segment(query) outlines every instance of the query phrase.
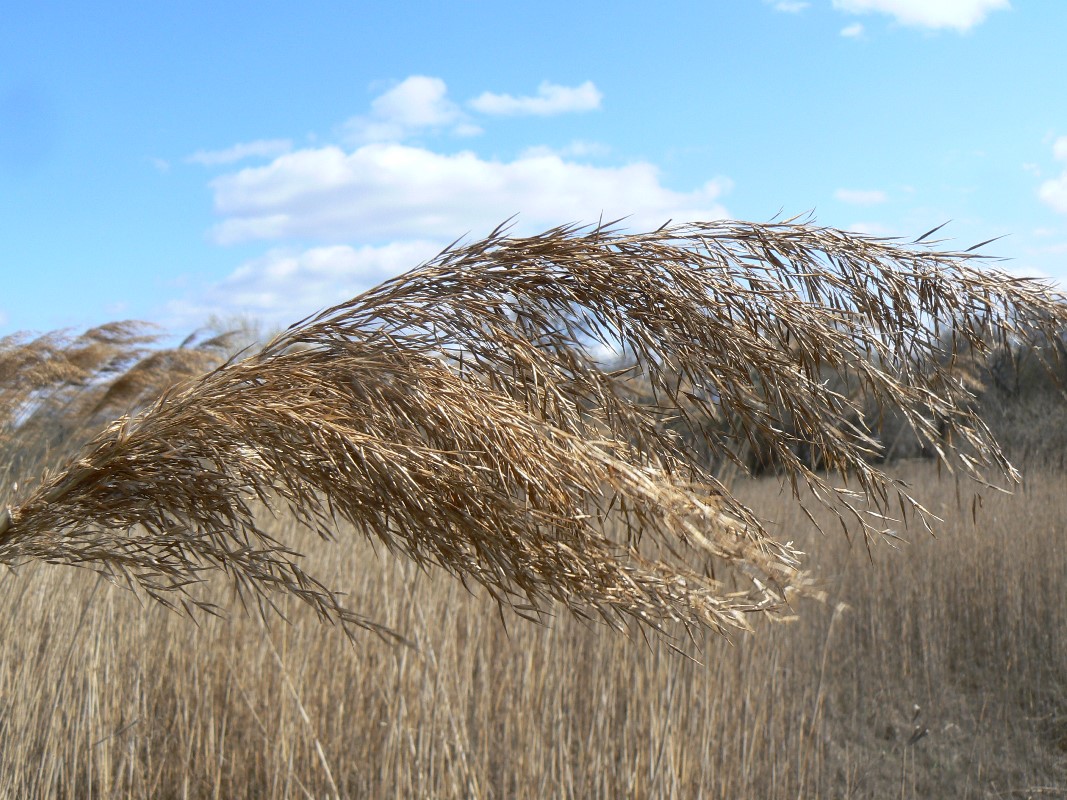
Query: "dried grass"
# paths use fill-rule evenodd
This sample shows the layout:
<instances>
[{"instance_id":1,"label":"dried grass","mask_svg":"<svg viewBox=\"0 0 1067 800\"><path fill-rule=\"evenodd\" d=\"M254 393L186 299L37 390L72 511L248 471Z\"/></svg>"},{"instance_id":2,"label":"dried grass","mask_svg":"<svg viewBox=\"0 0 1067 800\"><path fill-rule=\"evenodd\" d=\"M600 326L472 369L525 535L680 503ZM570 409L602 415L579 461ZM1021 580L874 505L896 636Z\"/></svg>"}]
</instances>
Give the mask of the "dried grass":
<instances>
[{"instance_id":1,"label":"dried grass","mask_svg":"<svg viewBox=\"0 0 1067 800\"><path fill-rule=\"evenodd\" d=\"M281 598L291 623L262 625L232 606L225 618L202 618L197 626L154 607L140 608L128 595L85 571L39 564L0 578L0 708L4 737L0 755L0 796L16 798L327 798L679 797L786 799L979 798L1045 796L1034 787L1067 787L1067 607L1062 601L1067 555L1062 543L1064 475L1026 466L1025 489L987 497L976 526L957 506L956 486L927 463L896 465L927 506L946 517L937 538L921 535L900 550L851 548L840 536L818 536L772 477L736 483L740 496L775 522L771 530L794 531L825 579L830 602L803 605L792 625L757 624L756 633L678 643L691 658L679 658L655 638L649 647L563 615L546 625L501 624L485 591L468 592L447 576L375 552L358 532L346 532L349 546L307 541L307 569L348 592L352 603L417 644L411 649L363 635L354 647L294 601ZM264 523L275 537L289 542L298 534L285 519ZM909 746L917 723L930 734Z\"/></svg>"},{"instance_id":2,"label":"dried grass","mask_svg":"<svg viewBox=\"0 0 1067 800\"><path fill-rule=\"evenodd\" d=\"M674 418L718 452L736 458L733 441L767 441L798 496L804 487L867 538L893 534L886 516L892 511L928 522L931 514L871 461L877 446L856 411L871 404L900 411L924 443L977 478L990 465L1012 480L1017 475L973 409L973 396L943 348L982 352L1013 337L1055 339L1067 321L1067 306L1045 286L976 267L972 253L946 252L789 221L781 224L702 223L631 235L604 228L559 228L531 238L509 238L500 229L481 242L450 248L423 266L292 327L259 351L165 393L146 410L117 420L66 464L13 494L0 517L0 562L13 565L32 559L89 566L167 603L213 608L188 586L213 569L224 570L243 599L267 609L280 592L301 598L326 619L386 632L300 568L298 556L256 521L264 506L292 516L329 539L339 518L420 564L435 564L486 587L498 602L535 618L554 602L617 625L630 618L657 627L670 619L694 628L745 628L752 613L776 614L788 605L789 590L807 587L795 548L770 536L757 516L718 482L688 443L664 424ZM44 340L45 366L15 367L12 396L24 402L28 385L77 385L65 362L47 367L53 352L73 363L71 347ZM818 448L826 465L852 482L843 488L808 468L794 451L799 441ZM645 375L656 401L644 404L628 387L633 374ZM0 358L24 365L26 343L4 341ZM603 349L615 349L632 368L612 371L603 362ZM735 435L729 438L705 426L709 418L724 421ZM5 400L10 428L19 405Z\"/></svg>"}]
</instances>

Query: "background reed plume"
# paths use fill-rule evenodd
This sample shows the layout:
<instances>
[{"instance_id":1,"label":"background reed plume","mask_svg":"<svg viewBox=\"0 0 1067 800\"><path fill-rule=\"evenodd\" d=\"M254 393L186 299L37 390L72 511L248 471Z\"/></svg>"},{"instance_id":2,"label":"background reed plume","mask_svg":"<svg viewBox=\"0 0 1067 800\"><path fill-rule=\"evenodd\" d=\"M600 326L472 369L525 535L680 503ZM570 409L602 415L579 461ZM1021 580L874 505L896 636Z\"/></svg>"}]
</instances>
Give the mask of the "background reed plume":
<instances>
[{"instance_id":1,"label":"background reed plume","mask_svg":"<svg viewBox=\"0 0 1067 800\"><path fill-rule=\"evenodd\" d=\"M871 537L893 534L888 514L928 522L929 513L875 465L880 451L866 409L894 409L940 459L978 478L991 466L1011 480L1016 473L974 410L972 389L956 361L1012 340L1057 341L1067 320L1067 305L1043 285L974 266L975 255L868 237L789 220L783 223L704 222L631 235L608 228L558 228L530 238L509 238L502 228L475 244L451 247L431 261L365 294L294 325L260 350L173 387L136 413L118 418L57 469L11 475L0 515L0 561L11 566L32 559L92 567L165 603L212 607L191 585L212 570L223 570L242 597L266 609L278 592L299 596L330 621L378 629L302 568L291 544L268 536L258 521L267 510L290 515L329 539L339 518L398 553L485 586L499 602L534 617L556 603L619 625L629 617L656 627L669 620L722 630L747 626L751 613L776 614L807 581L793 546L770 537L758 517L717 481L707 456L741 462L740 448L759 443L798 493L835 508L846 529ZM150 366L187 357L147 352L138 328L116 326L91 333L106 349L84 357L82 340L9 338L0 342L0 414L5 440L15 443L40 401L94 389L80 419L91 421L110 408L141 406L160 386ZM800 455L802 448L847 479L844 490ZM220 341L210 341L180 367L219 357Z\"/></svg>"}]
</instances>

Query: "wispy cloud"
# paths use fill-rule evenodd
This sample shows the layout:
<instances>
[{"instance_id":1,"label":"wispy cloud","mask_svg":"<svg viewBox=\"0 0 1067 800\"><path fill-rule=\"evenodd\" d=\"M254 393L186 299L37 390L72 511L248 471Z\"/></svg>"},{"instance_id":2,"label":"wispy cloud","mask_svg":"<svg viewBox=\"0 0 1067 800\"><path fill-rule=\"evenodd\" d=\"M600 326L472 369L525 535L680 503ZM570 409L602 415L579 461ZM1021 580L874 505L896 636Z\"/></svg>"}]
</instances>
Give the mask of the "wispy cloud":
<instances>
[{"instance_id":1,"label":"wispy cloud","mask_svg":"<svg viewBox=\"0 0 1067 800\"><path fill-rule=\"evenodd\" d=\"M546 116L574 112L589 111L599 109L603 96L592 81L587 81L575 87L557 85L546 81L540 84L536 96L522 96L518 97L508 94L498 94L486 92L468 102L468 106L477 111L489 115L529 115Z\"/></svg>"},{"instance_id":2,"label":"wispy cloud","mask_svg":"<svg viewBox=\"0 0 1067 800\"><path fill-rule=\"evenodd\" d=\"M1057 177L1042 182L1038 190L1038 195L1040 199L1056 211L1067 215L1067 163L1065 167ZM1067 136L1060 136L1054 141L1052 150L1054 159L1063 162L1067 162Z\"/></svg>"},{"instance_id":3,"label":"wispy cloud","mask_svg":"<svg viewBox=\"0 0 1067 800\"><path fill-rule=\"evenodd\" d=\"M600 158L608 156L611 152L611 147L603 143L583 140L575 140L562 147L556 148L543 145L539 145L528 148L522 152L521 157L527 158L554 155L564 158Z\"/></svg>"},{"instance_id":4,"label":"wispy cloud","mask_svg":"<svg viewBox=\"0 0 1067 800\"><path fill-rule=\"evenodd\" d=\"M1056 139L1053 144L1053 155L1056 160L1064 161L1067 162L1067 136L1061 136Z\"/></svg>"},{"instance_id":5,"label":"wispy cloud","mask_svg":"<svg viewBox=\"0 0 1067 800\"><path fill-rule=\"evenodd\" d=\"M1062 255L1067 254L1067 242L1056 242L1058 243L1051 244L1036 248L1031 248L1032 252L1054 255Z\"/></svg>"},{"instance_id":6,"label":"wispy cloud","mask_svg":"<svg viewBox=\"0 0 1067 800\"><path fill-rule=\"evenodd\" d=\"M212 315L227 318L243 314L269 325L282 325L355 296L393 276L414 267L437 254L448 241L411 240L375 247L342 245L317 247L301 250L278 248L243 263L225 279L168 306L168 327L179 329L194 327Z\"/></svg>"},{"instance_id":7,"label":"wispy cloud","mask_svg":"<svg viewBox=\"0 0 1067 800\"><path fill-rule=\"evenodd\" d=\"M799 13L811 6L810 2L804 2L800 0L779 0L772 5L776 11L787 13Z\"/></svg>"},{"instance_id":8,"label":"wispy cloud","mask_svg":"<svg viewBox=\"0 0 1067 800\"><path fill-rule=\"evenodd\" d=\"M343 126L345 139L357 144L373 142L400 141L418 133L448 131L460 135L476 135L482 130L470 122L460 107L449 98L446 82L437 77L415 75L407 78L372 101L370 114L351 118Z\"/></svg>"},{"instance_id":9,"label":"wispy cloud","mask_svg":"<svg viewBox=\"0 0 1067 800\"><path fill-rule=\"evenodd\" d=\"M888 198L887 194L881 190L863 190L840 188L834 192L834 197L839 201L851 205L860 205L867 206L874 205L886 202Z\"/></svg>"},{"instance_id":10,"label":"wispy cloud","mask_svg":"<svg viewBox=\"0 0 1067 800\"><path fill-rule=\"evenodd\" d=\"M895 235L895 231L887 225L879 222L861 221L852 223L848 227L849 231L866 235L880 237L887 237Z\"/></svg>"},{"instance_id":11,"label":"wispy cloud","mask_svg":"<svg viewBox=\"0 0 1067 800\"><path fill-rule=\"evenodd\" d=\"M953 29L960 32L965 32L983 22L990 12L1011 8L1009 0L833 0L833 5L836 9L852 14L879 13L891 16L900 24L931 29Z\"/></svg>"},{"instance_id":12,"label":"wispy cloud","mask_svg":"<svg viewBox=\"0 0 1067 800\"><path fill-rule=\"evenodd\" d=\"M841 36L849 38L857 38L862 36L864 32L864 26L860 23L853 23L843 28L840 32Z\"/></svg>"},{"instance_id":13,"label":"wispy cloud","mask_svg":"<svg viewBox=\"0 0 1067 800\"><path fill-rule=\"evenodd\" d=\"M692 191L675 191L662 185L657 167L643 161L616 167L576 163L551 153L523 156L511 161L486 160L471 152L444 154L396 143L375 143L348 152L336 146L300 150L280 157L270 164L221 176L212 181L216 209L223 217L213 233L220 243L300 237L335 241L458 236L470 230L486 231L511 214L521 214L521 223L531 228L630 214L633 226L659 225L668 220L723 218L727 213L718 200L730 183L717 178Z\"/></svg>"},{"instance_id":14,"label":"wispy cloud","mask_svg":"<svg viewBox=\"0 0 1067 800\"><path fill-rule=\"evenodd\" d=\"M209 166L229 164L250 158L274 158L292 149L292 142L287 139L264 139L244 143L240 143L221 150L200 150L192 154L185 159L189 163L195 163Z\"/></svg>"}]
</instances>

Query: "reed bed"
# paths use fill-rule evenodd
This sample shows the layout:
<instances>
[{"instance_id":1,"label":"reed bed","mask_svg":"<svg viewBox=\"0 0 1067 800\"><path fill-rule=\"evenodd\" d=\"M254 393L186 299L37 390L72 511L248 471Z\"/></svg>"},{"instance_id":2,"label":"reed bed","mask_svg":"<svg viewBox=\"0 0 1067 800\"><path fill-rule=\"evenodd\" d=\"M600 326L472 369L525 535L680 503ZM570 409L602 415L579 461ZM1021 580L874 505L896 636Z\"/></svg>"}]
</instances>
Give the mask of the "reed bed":
<instances>
[{"instance_id":1,"label":"reed bed","mask_svg":"<svg viewBox=\"0 0 1067 800\"><path fill-rule=\"evenodd\" d=\"M152 605L141 608L125 592L84 571L42 564L5 577L0 588L4 645L0 662L0 797L412 797L467 798L537 797L984 798L1061 796L1067 783L1067 613L1060 597L1067 578L1062 473L1033 473L1015 496L987 496L974 524L955 484L924 463L897 471L946 522L934 538L922 533L898 549L850 547L842 537L819 535L773 478L736 485L739 495L765 511L773 531L788 527L819 566L827 602L799 602L791 625L760 623L754 632L676 642L693 660L678 655L661 639L629 638L563 614L543 626L504 616L484 589L469 593L443 571L392 558L357 536L345 549L307 537L308 567L416 646L405 648L366 634L350 643L296 602L288 603L289 624L269 624L230 605L227 618L204 617L198 626ZM280 539L294 534L287 522L273 522L269 529ZM909 745L917 729L929 732Z\"/></svg>"}]
</instances>

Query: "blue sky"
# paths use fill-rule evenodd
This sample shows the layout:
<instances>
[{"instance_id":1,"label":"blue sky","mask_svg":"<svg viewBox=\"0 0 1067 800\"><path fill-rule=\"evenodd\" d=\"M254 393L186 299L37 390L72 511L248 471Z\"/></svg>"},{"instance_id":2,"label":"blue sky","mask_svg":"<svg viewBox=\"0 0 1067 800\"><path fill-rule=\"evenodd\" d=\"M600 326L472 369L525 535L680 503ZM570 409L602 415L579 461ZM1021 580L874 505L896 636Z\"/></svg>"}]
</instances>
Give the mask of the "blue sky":
<instances>
[{"instance_id":1,"label":"blue sky","mask_svg":"<svg viewBox=\"0 0 1067 800\"><path fill-rule=\"evenodd\" d=\"M562 223L628 215L634 229L676 220L727 216L757 221L814 210L820 224L910 238L951 219L945 232L959 248L1006 234L985 251L1006 258L1009 271L1067 280L1067 3L996 0L728 0L699 3L332 3L194 3L177 4L44 2L5 9L0 43L0 332L84 327L123 317L151 320L184 334L212 315L250 315L277 326L350 296L426 259L457 236L479 237L515 213L520 234Z\"/></svg>"}]
</instances>

